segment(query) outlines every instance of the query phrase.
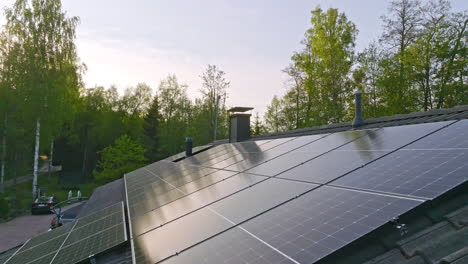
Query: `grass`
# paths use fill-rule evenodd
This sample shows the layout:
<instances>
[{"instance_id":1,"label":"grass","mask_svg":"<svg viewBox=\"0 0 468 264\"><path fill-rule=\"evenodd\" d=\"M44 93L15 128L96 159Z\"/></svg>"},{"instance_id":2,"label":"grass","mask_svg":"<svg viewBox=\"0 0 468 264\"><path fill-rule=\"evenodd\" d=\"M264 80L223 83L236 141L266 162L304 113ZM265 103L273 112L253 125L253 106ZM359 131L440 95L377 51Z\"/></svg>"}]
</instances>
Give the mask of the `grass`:
<instances>
[{"instance_id":1,"label":"grass","mask_svg":"<svg viewBox=\"0 0 468 264\"><path fill-rule=\"evenodd\" d=\"M9 209L6 213L0 214L0 221L2 222L10 220L12 218L24 215L29 215L32 201L32 181L28 181L23 183L12 186L6 189L4 193L0 199L7 200L9 204ZM73 196L77 196L77 191L80 190L83 197L89 197L95 188L100 185L96 183L93 183L70 185L59 184L59 180L61 176L61 171L51 174L50 180L47 175L38 176L38 187L46 189L45 194L47 196L55 196L60 201L65 201L68 197L68 193L71 189L73 192Z\"/></svg>"}]
</instances>

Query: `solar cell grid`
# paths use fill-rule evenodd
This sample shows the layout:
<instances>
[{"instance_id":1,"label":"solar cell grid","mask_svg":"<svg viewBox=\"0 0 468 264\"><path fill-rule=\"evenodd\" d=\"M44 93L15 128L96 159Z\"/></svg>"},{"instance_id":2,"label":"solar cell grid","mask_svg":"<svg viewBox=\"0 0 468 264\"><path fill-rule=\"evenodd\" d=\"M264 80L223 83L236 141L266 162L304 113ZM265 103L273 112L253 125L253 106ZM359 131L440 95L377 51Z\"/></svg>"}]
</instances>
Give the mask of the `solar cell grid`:
<instances>
[{"instance_id":1,"label":"solar cell grid","mask_svg":"<svg viewBox=\"0 0 468 264\"><path fill-rule=\"evenodd\" d=\"M67 223L60 227L52 230L51 231L42 233L30 239L21 249L23 251L28 249L32 247L58 237L61 235L66 233L70 231L74 224L75 223Z\"/></svg>"},{"instance_id":2,"label":"solar cell grid","mask_svg":"<svg viewBox=\"0 0 468 264\"><path fill-rule=\"evenodd\" d=\"M460 120L455 123L420 140L404 148L406 149L429 149L452 148L468 148L468 120Z\"/></svg>"},{"instance_id":3,"label":"solar cell grid","mask_svg":"<svg viewBox=\"0 0 468 264\"><path fill-rule=\"evenodd\" d=\"M126 240L125 230L122 223L118 225L111 227L89 237L83 239L75 243L62 248L56 256L52 264L75 263L84 260L95 254L102 252L108 249L118 245L122 243Z\"/></svg>"},{"instance_id":4,"label":"solar cell grid","mask_svg":"<svg viewBox=\"0 0 468 264\"><path fill-rule=\"evenodd\" d=\"M210 205L209 207L226 218L235 223L239 223L261 213L310 190L318 186L314 184L309 184L285 180L270 178L243 190L235 194Z\"/></svg>"},{"instance_id":5,"label":"solar cell grid","mask_svg":"<svg viewBox=\"0 0 468 264\"><path fill-rule=\"evenodd\" d=\"M281 264L294 263L287 258L258 240L249 235L239 228L233 228L217 236L175 256L163 262L165 264L189 264L193 263L204 264L216 264L220 263L225 264Z\"/></svg>"},{"instance_id":6,"label":"solar cell grid","mask_svg":"<svg viewBox=\"0 0 468 264\"><path fill-rule=\"evenodd\" d=\"M50 264L50 263L56 252L53 252L49 254L42 257L38 259L31 261L23 264Z\"/></svg>"},{"instance_id":7,"label":"solar cell grid","mask_svg":"<svg viewBox=\"0 0 468 264\"><path fill-rule=\"evenodd\" d=\"M76 220L76 224L74 228L77 229L90 223L105 217L112 214L118 213L122 214L122 207L122 203L117 203L113 205L99 211L98 212L91 215L80 218Z\"/></svg>"},{"instance_id":8,"label":"solar cell grid","mask_svg":"<svg viewBox=\"0 0 468 264\"><path fill-rule=\"evenodd\" d=\"M76 228L71 232L63 246L67 246L74 243L91 236L106 229L123 223L123 217L122 212L118 212L113 214L106 216L79 228Z\"/></svg>"},{"instance_id":9,"label":"solar cell grid","mask_svg":"<svg viewBox=\"0 0 468 264\"><path fill-rule=\"evenodd\" d=\"M6 263L11 264L24 264L31 261L41 258L45 255L58 250L61 245L66 238L68 233L62 235L49 240L45 242L29 248L25 250L20 250Z\"/></svg>"},{"instance_id":10,"label":"solar cell grid","mask_svg":"<svg viewBox=\"0 0 468 264\"><path fill-rule=\"evenodd\" d=\"M399 150L358 170L351 173L331 183L336 185L380 191L429 198L434 198L447 191L468 180L468 150L453 150L434 149L430 150Z\"/></svg>"},{"instance_id":11,"label":"solar cell grid","mask_svg":"<svg viewBox=\"0 0 468 264\"><path fill-rule=\"evenodd\" d=\"M156 228L160 226L190 213L207 205L259 182L266 179L265 178L246 174L239 174L234 176L191 194L160 207L153 210L132 220L134 234L140 234Z\"/></svg>"},{"instance_id":12,"label":"solar cell grid","mask_svg":"<svg viewBox=\"0 0 468 264\"><path fill-rule=\"evenodd\" d=\"M327 187L320 187L294 200L250 220L241 225L245 229L300 263L312 263L320 259L380 226L386 223L393 218L402 214L421 203L420 201L408 200L385 196Z\"/></svg>"},{"instance_id":13,"label":"solar cell grid","mask_svg":"<svg viewBox=\"0 0 468 264\"><path fill-rule=\"evenodd\" d=\"M277 176L277 177L316 183L326 183L348 172L358 168L369 162L381 157L390 152L384 151L340 151L334 150L295 167Z\"/></svg>"}]
</instances>

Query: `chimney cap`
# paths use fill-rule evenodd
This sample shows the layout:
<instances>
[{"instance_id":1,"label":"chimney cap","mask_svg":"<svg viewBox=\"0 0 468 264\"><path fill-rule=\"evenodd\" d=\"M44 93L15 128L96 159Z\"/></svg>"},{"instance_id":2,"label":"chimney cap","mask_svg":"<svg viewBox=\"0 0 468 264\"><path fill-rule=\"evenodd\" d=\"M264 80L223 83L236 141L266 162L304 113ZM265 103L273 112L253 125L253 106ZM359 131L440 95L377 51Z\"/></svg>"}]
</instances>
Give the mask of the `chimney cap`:
<instances>
[{"instance_id":1,"label":"chimney cap","mask_svg":"<svg viewBox=\"0 0 468 264\"><path fill-rule=\"evenodd\" d=\"M226 111L231 112L245 112L255 109L252 107L244 107L236 106L238 107L233 107Z\"/></svg>"},{"instance_id":2,"label":"chimney cap","mask_svg":"<svg viewBox=\"0 0 468 264\"><path fill-rule=\"evenodd\" d=\"M356 89L355 91L354 89L354 94L357 95L358 94L362 94L362 92L360 90Z\"/></svg>"}]
</instances>

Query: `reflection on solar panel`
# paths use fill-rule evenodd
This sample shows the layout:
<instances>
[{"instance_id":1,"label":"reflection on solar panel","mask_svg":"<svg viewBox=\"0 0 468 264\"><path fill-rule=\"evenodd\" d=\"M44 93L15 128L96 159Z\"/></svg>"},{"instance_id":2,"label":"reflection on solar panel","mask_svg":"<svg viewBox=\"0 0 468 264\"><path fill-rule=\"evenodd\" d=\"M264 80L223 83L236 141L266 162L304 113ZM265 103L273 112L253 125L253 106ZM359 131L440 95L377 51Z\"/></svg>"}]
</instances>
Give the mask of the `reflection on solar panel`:
<instances>
[{"instance_id":1,"label":"reflection on solar panel","mask_svg":"<svg viewBox=\"0 0 468 264\"><path fill-rule=\"evenodd\" d=\"M110 248L118 245L127 240L126 236L123 203L121 202L90 215L76 220L76 221L37 236L25 243L6 263L11 264L27 264L32 263L36 264L43 263L76 263L86 259L95 254L100 253Z\"/></svg>"},{"instance_id":2,"label":"reflection on solar panel","mask_svg":"<svg viewBox=\"0 0 468 264\"><path fill-rule=\"evenodd\" d=\"M276 177L305 181L315 183L326 183L346 173L359 167L384 155L388 153L387 151L332 151L293 168L292 169L281 174ZM339 166L337 166L337 161L339 161Z\"/></svg>"},{"instance_id":3,"label":"reflection on solar panel","mask_svg":"<svg viewBox=\"0 0 468 264\"><path fill-rule=\"evenodd\" d=\"M313 263L369 233L426 201L434 198L468 180L467 145L468 122L444 122L335 133L331 134L220 145L177 163L161 161L125 175L126 192L130 219L132 251L135 263ZM443 139L445 134L454 139Z\"/></svg>"}]
</instances>

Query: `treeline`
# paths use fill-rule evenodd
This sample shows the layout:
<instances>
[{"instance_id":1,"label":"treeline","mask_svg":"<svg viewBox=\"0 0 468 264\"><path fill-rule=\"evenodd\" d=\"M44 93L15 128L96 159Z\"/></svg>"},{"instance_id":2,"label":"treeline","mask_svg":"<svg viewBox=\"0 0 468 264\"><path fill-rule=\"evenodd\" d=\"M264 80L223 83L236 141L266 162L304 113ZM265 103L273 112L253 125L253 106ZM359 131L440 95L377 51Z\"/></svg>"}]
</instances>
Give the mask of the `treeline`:
<instances>
[{"instance_id":1,"label":"treeline","mask_svg":"<svg viewBox=\"0 0 468 264\"><path fill-rule=\"evenodd\" d=\"M228 131L227 113L225 104L226 90L229 84L225 79L225 73L213 65L208 65L207 71L202 74L203 82L202 97L192 101L187 94L187 85L180 83L175 75L169 75L161 81L155 92L148 84L141 83L133 87L127 88L123 94L119 95L116 87L105 88L97 87L82 90L78 99L73 120L65 125L63 132L60 137L56 139L56 155L55 162L75 171L80 171L89 181L93 177L99 180L107 181L120 177L125 173L147 164L180 152L185 149L185 137L192 136L195 145L202 145L213 141L214 121L217 99L219 95L217 134L217 138L226 138Z\"/></svg>"},{"instance_id":2,"label":"treeline","mask_svg":"<svg viewBox=\"0 0 468 264\"><path fill-rule=\"evenodd\" d=\"M180 83L173 74L161 81L155 92L148 84L141 83L125 90L124 94L119 94L116 87L97 87L85 89L81 78L87 67L79 59L75 44L78 17L68 17L62 9L61 0L16 0L12 7L5 10L6 23L0 30L0 134L1 182L34 172L33 197L36 192L38 171L40 166L40 155L54 156L54 163L62 165L65 171L75 171L75 175L83 181L97 180L103 182L110 181L135 168L182 151L186 135L193 137L195 146L213 141L216 109L218 109L217 138L227 138L227 118L225 102L229 85L224 72L214 65L209 65L201 77L203 85L200 99L191 100L187 94L187 85Z\"/></svg>"},{"instance_id":3,"label":"treeline","mask_svg":"<svg viewBox=\"0 0 468 264\"><path fill-rule=\"evenodd\" d=\"M268 107L264 117L264 124L269 132L274 132L311 126L348 121L353 119L353 90L363 90L363 109L365 118L368 118L451 107L458 105L468 104L467 63L467 32L468 16L466 11L458 13L451 10L450 2L445 0L431 0L423 4L416 0L399 0L390 2L387 15L381 17L384 26L382 35L363 51L356 54L355 43L358 32L356 25L336 9L323 10L319 8L312 10L311 27L305 34L302 50L295 52L291 59L291 64L283 71L289 76L290 84L286 94L280 97L275 96Z\"/></svg>"}]
</instances>

